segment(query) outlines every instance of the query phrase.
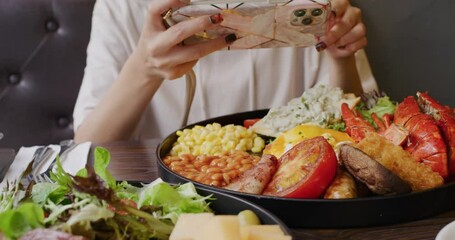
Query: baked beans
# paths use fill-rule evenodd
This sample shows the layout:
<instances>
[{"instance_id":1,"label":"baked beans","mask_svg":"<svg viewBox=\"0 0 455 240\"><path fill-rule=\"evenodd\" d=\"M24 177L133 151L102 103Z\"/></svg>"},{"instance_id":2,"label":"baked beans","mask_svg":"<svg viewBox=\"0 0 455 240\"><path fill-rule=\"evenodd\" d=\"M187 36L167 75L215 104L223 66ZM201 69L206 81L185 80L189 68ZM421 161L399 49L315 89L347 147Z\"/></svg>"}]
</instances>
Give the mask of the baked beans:
<instances>
[{"instance_id":1,"label":"baked beans","mask_svg":"<svg viewBox=\"0 0 455 240\"><path fill-rule=\"evenodd\" d=\"M183 154L179 156L166 156L163 160L164 164L170 168L174 172L180 175L197 182L218 187L224 187L242 174L242 173L256 165L259 161L261 157L242 151L237 151L227 154L214 156L202 155L195 156L191 154Z\"/></svg>"}]
</instances>

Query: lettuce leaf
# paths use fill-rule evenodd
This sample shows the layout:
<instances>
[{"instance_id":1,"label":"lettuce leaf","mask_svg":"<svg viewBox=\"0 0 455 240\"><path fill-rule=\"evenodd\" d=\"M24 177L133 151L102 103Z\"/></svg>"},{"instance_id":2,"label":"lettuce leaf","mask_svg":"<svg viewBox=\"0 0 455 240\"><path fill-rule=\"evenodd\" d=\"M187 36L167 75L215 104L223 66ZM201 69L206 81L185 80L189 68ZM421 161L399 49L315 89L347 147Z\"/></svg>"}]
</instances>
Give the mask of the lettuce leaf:
<instances>
[{"instance_id":1,"label":"lettuce leaf","mask_svg":"<svg viewBox=\"0 0 455 240\"><path fill-rule=\"evenodd\" d=\"M27 232L40 227L44 226L44 212L39 204L28 202L22 204L17 208L8 210L0 214L0 230L7 238L15 239L19 237Z\"/></svg>"},{"instance_id":2,"label":"lettuce leaf","mask_svg":"<svg viewBox=\"0 0 455 240\"><path fill-rule=\"evenodd\" d=\"M41 227L51 227L60 231L71 232L80 228L81 232L72 232L78 234L102 231L111 231L118 238L129 237L127 238L141 237L145 239L168 239L175 223L180 214L185 213L211 212L207 200L211 200L211 196L200 196L192 183L174 186L164 182L160 179L148 184L137 187L125 182L117 182L108 170L110 155L106 149L97 147L94 153L94 167L79 171L74 177L64 171L59 158L57 158L55 170L50 172L52 182L38 183L34 185L31 194L22 199L17 205L12 202L18 194L17 188L0 194L0 206L3 210L0 214L0 230L7 238L16 239L31 230Z\"/></svg>"},{"instance_id":3,"label":"lettuce leaf","mask_svg":"<svg viewBox=\"0 0 455 240\"><path fill-rule=\"evenodd\" d=\"M95 148L94 159L94 169L96 174L100 177L107 183L110 188L115 189L117 185L116 180L111 174L108 170L108 166L110 162L110 154L108 150L104 148L100 147L96 147L98 148Z\"/></svg>"},{"instance_id":4,"label":"lettuce leaf","mask_svg":"<svg viewBox=\"0 0 455 240\"><path fill-rule=\"evenodd\" d=\"M52 201L56 203L60 203L64 199L65 195L67 192L67 188L66 188L54 183L45 182L41 183L38 183L33 186L32 193L32 201L42 206L46 203L47 199L51 199Z\"/></svg>"},{"instance_id":5,"label":"lettuce leaf","mask_svg":"<svg viewBox=\"0 0 455 240\"><path fill-rule=\"evenodd\" d=\"M211 196L204 197L198 194L193 184L191 183L186 183L182 185L174 187L164 182L160 179L158 179L148 185L144 186L139 195L138 208L145 205L162 206L162 213L161 218L170 220L175 224L179 216L183 213L192 213L211 212L209 205L205 200L211 199Z\"/></svg>"},{"instance_id":6,"label":"lettuce leaf","mask_svg":"<svg viewBox=\"0 0 455 240\"><path fill-rule=\"evenodd\" d=\"M356 108L361 114L364 119L365 119L372 124L375 125L373 120L371 116L374 112L380 119L385 114L389 114L393 115L395 112L396 107L397 103L391 101L389 97L387 96L383 96L385 97L380 97L376 99L376 101L372 103L370 100L369 107L364 103L359 104Z\"/></svg>"},{"instance_id":7,"label":"lettuce leaf","mask_svg":"<svg viewBox=\"0 0 455 240\"><path fill-rule=\"evenodd\" d=\"M389 98L390 97L387 96L379 98L375 105L367 111L371 114L370 115L373 113L376 113L380 118L385 114L394 114L395 112L396 107L396 103L392 102Z\"/></svg>"}]
</instances>

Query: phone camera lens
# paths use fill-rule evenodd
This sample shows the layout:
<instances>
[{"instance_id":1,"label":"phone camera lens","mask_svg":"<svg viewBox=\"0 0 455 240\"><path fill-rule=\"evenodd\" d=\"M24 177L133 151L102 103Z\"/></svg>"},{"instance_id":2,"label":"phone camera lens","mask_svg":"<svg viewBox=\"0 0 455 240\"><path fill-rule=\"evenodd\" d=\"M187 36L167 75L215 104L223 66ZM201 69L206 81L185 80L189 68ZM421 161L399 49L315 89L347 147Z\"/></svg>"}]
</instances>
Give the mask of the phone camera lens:
<instances>
[{"instance_id":1,"label":"phone camera lens","mask_svg":"<svg viewBox=\"0 0 455 240\"><path fill-rule=\"evenodd\" d=\"M306 14L306 10L302 9L298 9L300 10L296 10L295 9L294 14L296 17L301 17L305 15Z\"/></svg>"},{"instance_id":2,"label":"phone camera lens","mask_svg":"<svg viewBox=\"0 0 455 240\"><path fill-rule=\"evenodd\" d=\"M315 9L313 10L312 10L311 14L314 16L320 16L322 13L322 9Z\"/></svg>"},{"instance_id":3,"label":"phone camera lens","mask_svg":"<svg viewBox=\"0 0 455 240\"><path fill-rule=\"evenodd\" d=\"M302 24L305 25L309 25L314 21L310 18L306 18L302 20Z\"/></svg>"}]
</instances>

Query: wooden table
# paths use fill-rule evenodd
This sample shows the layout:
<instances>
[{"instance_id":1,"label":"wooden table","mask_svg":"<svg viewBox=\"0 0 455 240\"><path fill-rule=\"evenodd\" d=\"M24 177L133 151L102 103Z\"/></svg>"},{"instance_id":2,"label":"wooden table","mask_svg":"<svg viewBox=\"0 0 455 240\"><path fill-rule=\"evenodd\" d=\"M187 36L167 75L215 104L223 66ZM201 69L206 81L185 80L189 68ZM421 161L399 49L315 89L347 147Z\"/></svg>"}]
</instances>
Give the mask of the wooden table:
<instances>
[{"instance_id":1,"label":"wooden table","mask_svg":"<svg viewBox=\"0 0 455 240\"><path fill-rule=\"evenodd\" d=\"M373 240L406 239L413 240L434 239L441 228L455 219L455 211L451 211L430 218L411 222L387 226L360 228L326 229L293 229L293 235L295 240L302 239L308 240L315 239L335 239L364 240L375 239ZM158 173L156 161L156 148L160 141L155 139L141 142L119 142L99 144L109 150L111 154L111 162L108 168L116 179L120 180L143 181L152 181L158 177Z\"/></svg>"}]
</instances>

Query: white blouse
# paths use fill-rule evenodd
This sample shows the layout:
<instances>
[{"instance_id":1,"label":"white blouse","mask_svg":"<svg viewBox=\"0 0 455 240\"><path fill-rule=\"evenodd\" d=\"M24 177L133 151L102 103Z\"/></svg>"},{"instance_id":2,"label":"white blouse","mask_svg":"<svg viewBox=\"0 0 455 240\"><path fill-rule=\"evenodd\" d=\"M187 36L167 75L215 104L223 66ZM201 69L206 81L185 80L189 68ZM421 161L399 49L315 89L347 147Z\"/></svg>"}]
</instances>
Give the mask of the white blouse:
<instances>
[{"instance_id":1,"label":"white blouse","mask_svg":"<svg viewBox=\"0 0 455 240\"><path fill-rule=\"evenodd\" d=\"M307 48L285 48L219 51L211 54L199 60L194 69L197 79L196 90L189 117L188 124L205 119L238 112L274 107L286 104L291 99L302 95L303 91L319 83L327 83L329 79L329 60L326 52L319 53L312 47ZM136 46L139 38L150 0L97 0L94 9L92 23L91 37L87 51L87 66L74 111L74 128L76 129L101 100L116 79L123 65ZM185 100L186 84L184 78L175 80L165 80L154 96L149 106L145 112L134 134L134 139L163 138L179 128L185 111ZM358 51L356 55L358 68L364 90L369 91L377 88L376 82L373 76L364 51Z\"/></svg>"}]
</instances>

